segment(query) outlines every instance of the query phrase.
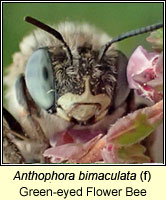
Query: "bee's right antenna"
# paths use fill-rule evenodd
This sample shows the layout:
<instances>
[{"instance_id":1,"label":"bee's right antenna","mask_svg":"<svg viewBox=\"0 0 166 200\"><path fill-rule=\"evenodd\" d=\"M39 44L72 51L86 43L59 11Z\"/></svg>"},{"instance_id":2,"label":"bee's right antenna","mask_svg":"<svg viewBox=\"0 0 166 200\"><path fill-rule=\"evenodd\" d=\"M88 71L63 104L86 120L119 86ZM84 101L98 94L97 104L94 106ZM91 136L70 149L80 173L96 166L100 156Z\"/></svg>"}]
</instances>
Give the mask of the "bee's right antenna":
<instances>
[{"instance_id":1,"label":"bee's right antenna","mask_svg":"<svg viewBox=\"0 0 166 200\"><path fill-rule=\"evenodd\" d=\"M141 34L145 33L150 32L163 27L163 24L161 23L157 23L159 24L156 24L148 26L142 28L127 32L127 33L122 34L117 37L114 38L109 42L104 45L99 54L98 61L99 59L99 62L102 60L104 55L110 46L114 43L125 39L131 37Z\"/></svg>"}]
</instances>

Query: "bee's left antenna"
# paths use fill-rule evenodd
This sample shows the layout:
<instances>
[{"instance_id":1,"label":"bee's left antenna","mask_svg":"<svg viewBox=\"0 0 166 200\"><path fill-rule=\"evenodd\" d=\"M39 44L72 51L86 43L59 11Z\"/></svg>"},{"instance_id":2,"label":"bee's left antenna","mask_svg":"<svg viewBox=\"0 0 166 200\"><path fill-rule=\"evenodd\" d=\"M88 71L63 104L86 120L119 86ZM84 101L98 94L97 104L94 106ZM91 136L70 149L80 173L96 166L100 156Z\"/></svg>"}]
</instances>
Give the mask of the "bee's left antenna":
<instances>
[{"instance_id":1,"label":"bee's left antenna","mask_svg":"<svg viewBox=\"0 0 166 200\"><path fill-rule=\"evenodd\" d=\"M161 23L157 23L159 24L154 24L149 26L143 27L142 28L127 32L128 33L124 33L120 35L119 36L114 38L109 42L104 45L99 54L98 60L101 61L104 56L104 55L110 46L114 43L125 39L131 37L145 33L153 31L163 27L163 24Z\"/></svg>"},{"instance_id":2,"label":"bee's left antenna","mask_svg":"<svg viewBox=\"0 0 166 200\"><path fill-rule=\"evenodd\" d=\"M27 16L26 18L25 16L25 21L34 25L40 28L53 35L54 36L63 43L68 52L70 61L72 65L73 57L71 51L69 47L65 41L64 40L62 36L59 32L47 25L41 22L36 19L33 18L29 16Z\"/></svg>"}]
</instances>

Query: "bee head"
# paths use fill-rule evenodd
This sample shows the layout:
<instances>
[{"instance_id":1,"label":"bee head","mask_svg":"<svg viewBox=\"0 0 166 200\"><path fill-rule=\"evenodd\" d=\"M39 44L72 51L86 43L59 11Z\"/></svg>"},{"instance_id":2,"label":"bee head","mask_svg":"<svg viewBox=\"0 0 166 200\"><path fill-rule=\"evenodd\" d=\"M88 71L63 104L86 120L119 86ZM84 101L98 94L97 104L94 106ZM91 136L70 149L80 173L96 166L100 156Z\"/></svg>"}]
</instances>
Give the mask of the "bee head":
<instances>
[{"instance_id":1,"label":"bee head","mask_svg":"<svg viewBox=\"0 0 166 200\"><path fill-rule=\"evenodd\" d=\"M77 56L73 55L71 50L59 32L54 29L31 17L26 17L25 20L51 34L62 43L57 47L46 47L37 49L30 57L28 60L25 73L25 77L26 85L31 96L36 103L42 108L46 110L50 113L56 113L61 117L69 121L73 120L84 124L93 123L103 118L108 113L111 108L115 109L125 101L130 91L128 85L126 75L127 58L124 54L116 50L113 50L106 54L107 50L113 43L135 35L154 30L162 26L161 24L147 27L145 28L123 34L107 43L99 50L94 50L91 43L86 43L82 46L77 46Z\"/></svg>"}]
</instances>

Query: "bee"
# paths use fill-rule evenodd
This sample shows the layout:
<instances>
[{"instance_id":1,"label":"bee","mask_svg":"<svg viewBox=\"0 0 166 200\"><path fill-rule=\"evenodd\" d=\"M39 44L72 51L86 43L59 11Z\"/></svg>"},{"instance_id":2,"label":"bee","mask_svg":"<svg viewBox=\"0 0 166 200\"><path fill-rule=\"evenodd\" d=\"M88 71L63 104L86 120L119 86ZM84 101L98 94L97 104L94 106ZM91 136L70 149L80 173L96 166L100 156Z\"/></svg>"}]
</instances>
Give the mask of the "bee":
<instances>
[{"instance_id":1,"label":"bee","mask_svg":"<svg viewBox=\"0 0 166 200\"><path fill-rule=\"evenodd\" d=\"M4 81L8 87L6 97L10 113L4 108L4 163L26 163L51 162L48 158L43 157L43 152L51 146L59 146L64 145L63 154L71 149L66 150L64 140L67 140L69 144L73 144L73 139L79 143L84 143L92 140L101 134L106 135L109 127L113 124L120 118L135 110L134 101L134 92L129 88L126 73L126 68L128 60L124 53L118 50L115 43L124 39L161 28L162 24L157 24L123 34L117 37L112 39L105 33L97 30L87 24L78 24L69 22L61 23L55 29L33 18L28 16L25 21L40 28L28 36L24 38L20 45L20 52L15 53L13 57L13 62ZM64 131L74 135L67 134L63 135ZM60 139L57 136L62 135Z\"/></svg>"}]
</instances>

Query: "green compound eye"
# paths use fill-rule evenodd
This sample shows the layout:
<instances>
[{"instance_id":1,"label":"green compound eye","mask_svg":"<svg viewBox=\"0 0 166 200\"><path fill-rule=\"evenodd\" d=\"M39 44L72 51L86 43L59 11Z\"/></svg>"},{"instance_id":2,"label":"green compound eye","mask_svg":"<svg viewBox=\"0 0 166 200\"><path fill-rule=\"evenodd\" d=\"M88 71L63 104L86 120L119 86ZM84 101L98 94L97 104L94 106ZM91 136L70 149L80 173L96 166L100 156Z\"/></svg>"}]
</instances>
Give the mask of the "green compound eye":
<instances>
[{"instance_id":1,"label":"green compound eye","mask_svg":"<svg viewBox=\"0 0 166 200\"><path fill-rule=\"evenodd\" d=\"M47 49L38 49L32 54L27 63L25 73L25 79L28 90L30 94L33 99L40 107L45 109L46 110L47 110L54 105L55 98L53 72L50 58Z\"/></svg>"}]
</instances>

